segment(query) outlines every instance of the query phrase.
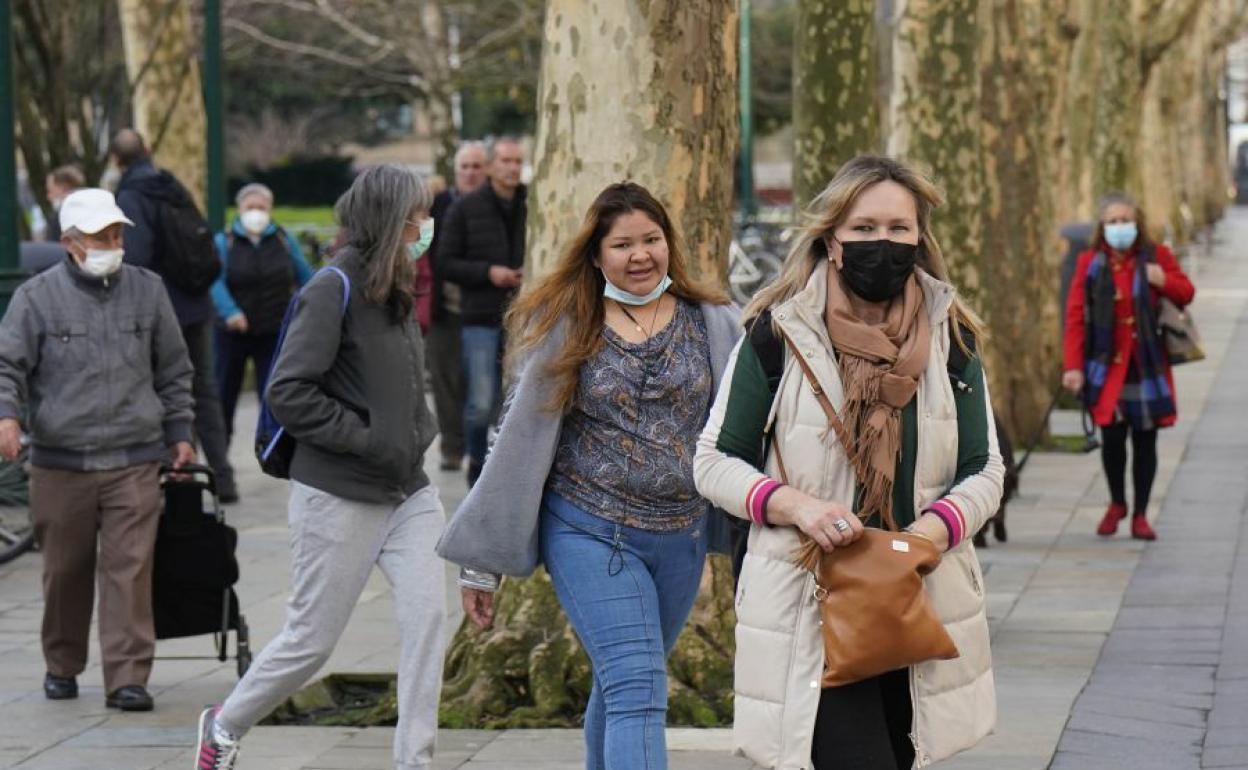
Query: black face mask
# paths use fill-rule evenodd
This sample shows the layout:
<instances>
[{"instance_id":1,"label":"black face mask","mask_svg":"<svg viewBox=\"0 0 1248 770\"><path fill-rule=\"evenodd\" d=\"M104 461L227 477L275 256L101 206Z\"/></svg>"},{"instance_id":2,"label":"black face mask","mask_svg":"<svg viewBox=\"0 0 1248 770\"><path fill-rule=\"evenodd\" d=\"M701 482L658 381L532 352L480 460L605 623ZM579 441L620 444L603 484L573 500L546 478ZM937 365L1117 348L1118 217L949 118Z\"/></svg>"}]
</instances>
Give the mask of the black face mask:
<instances>
[{"instance_id":1,"label":"black face mask","mask_svg":"<svg viewBox=\"0 0 1248 770\"><path fill-rule=\"evenodd\" d=\"M850 289L861 298L873 302L880 302L893 299L901 293L907 280L913 273L917 258L917 245L882 239L882 240L842 242L842 262L841 275Z\"/></svg>"}]
</instances>

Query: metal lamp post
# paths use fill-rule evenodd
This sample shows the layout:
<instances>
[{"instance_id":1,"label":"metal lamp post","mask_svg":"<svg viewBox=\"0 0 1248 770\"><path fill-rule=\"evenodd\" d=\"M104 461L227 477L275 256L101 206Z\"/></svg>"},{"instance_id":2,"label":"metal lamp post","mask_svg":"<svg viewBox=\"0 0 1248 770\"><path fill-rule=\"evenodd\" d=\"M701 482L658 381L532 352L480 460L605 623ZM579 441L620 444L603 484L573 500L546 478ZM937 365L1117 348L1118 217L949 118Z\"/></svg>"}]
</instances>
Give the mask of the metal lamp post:
<instances>
[{"instance_id":1,"label":"metal lamp post","mask_svg":"<svg viewBox=\"0 0 1248 770\"><path fill-rule=\"evenodd\" d=\"M739 0L739 102L740 124L740 208L745 218L752 218L757 212L753 173L753 125L752 106L751 29L751 0Z\"/></svg>"},{"instance_id":2,"label":"metal lamp post","mask_svg":"<svg viewBox=\"0 0 1248 770\"><path fill-rule=\"evenodd\" d=\"M0 2L0 310L6 309L9 301L22 279L18 237L18 220L19 212L15 150L14 111L14 85L12 61L12 31L11 2Z\"/></svg>"},{"instance_id":3,"label":"metal lamp post","mask_svg":"<svg viewBox=\"0 0 1248 770\"><path fill-rule=\"evenodd\" d=\"M207 206L207 221L214 232L224 228L225 198L222 74L221 21L220 0L203 0L204 32L203 92L206 122Z\"/></svg>"}]
</instances>

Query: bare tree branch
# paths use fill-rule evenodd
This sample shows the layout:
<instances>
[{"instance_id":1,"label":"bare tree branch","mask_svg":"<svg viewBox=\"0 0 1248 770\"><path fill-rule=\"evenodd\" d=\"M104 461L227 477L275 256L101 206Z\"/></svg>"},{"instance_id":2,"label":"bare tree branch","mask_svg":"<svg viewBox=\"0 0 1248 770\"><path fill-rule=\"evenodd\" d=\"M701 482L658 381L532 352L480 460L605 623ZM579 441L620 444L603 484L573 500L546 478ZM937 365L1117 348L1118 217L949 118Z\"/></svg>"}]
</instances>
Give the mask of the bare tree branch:
<instances>
[{"instance_id":1,"label":"bare tree branch","mask_svg":"<svg viewBox=\"0 0 1248 770\"><path fill-rule=\"evenodd\" d=\"M1152 67L1170 47L1181 37L1190 31L1206 0L1173 0L1169 3L1164 0L1153 0L1143 18L1143 36L1140 52L1141 71L1147 76Z\"/></svg>"},{"instance_id":2,"label":"bare tree branch","mask_svg":"<svg viewBox=\"0 0 1248 770\"><path fill-rule=\"evenodd\" d=\"M155 21L158 29L150 36L155 40L162 38L178 7L178 0L167 0L158 17ZM158 48L153 46L137 72L133 80L128 83L129 92L132 98L153 65Z\"/></svg>"},{"instance_id":3,"label":"bare tree branch","mask_svg":"<svg viewBox=\"0 0 1248 770\"><path fill-rule=\"evenodd\" d=\"M225 26L246 35L256 41L272 48L296 55L317 59L362 72L379 81L423 91L429 86L426 80L421 74L415 72L405 73L386 72L376 66L384 56L378 57L374 54L364 58L352 56L318 46L281 39L268 34L252 24L236 18L225 19Z\"/></svg>"},{"instance_id":4,"label":"bare tree branch","mask_svg":"<svg viewBox=\"0 0 1248 770\"><path fill-rule=\"evenodd\" d=\"M1225 18L1217 18L1214 28L1218 30L1213 42L1214 51L1220 50L1227 47L1248 33L1248 0L1240 0L1235 3L1227 2L1227 9Z\"/></svg>"},{"instance_id":5,"label":"bare tree branch","mask_svg":"<svg viewBox=\"0 0 1248 770\"><path fill-rule=\"evenodd\" d=\"M536 21L536 17L525 7L521 7L520 14L512 24L495 30L485 35L468 48L461 49L459 53L462 59L471 60L479 56L493 45L512 38Z\"/></svg>"},{"instance_id":6,"label":"bare tree branch","mask_svg":"<svg viewBox=\"0 0 1248 770\"><path fill-rule=\"evenodd\" d=\"M388 53L394 49L394 43L368 31L353 22L327 0L237 0L231 4L231 9L248 6L255 7L279 7L303 14L312 14L331 23L340 30L356 40L371 48L383 48Z\"/></svg>"}]
</instances>

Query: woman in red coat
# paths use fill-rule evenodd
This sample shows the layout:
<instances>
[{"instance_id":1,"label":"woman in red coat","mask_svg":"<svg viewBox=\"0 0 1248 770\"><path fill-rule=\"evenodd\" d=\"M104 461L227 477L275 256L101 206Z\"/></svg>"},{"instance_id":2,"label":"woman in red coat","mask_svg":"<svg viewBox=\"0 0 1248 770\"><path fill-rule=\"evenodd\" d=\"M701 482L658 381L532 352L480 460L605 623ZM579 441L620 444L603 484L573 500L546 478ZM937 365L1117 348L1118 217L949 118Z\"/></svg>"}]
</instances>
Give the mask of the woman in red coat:
<instances>
[{"instance_id":1,"label":"woman in red coat","mask_svg":"<svg viewBox=\"0 0 1248 770\"><path fill-rule=\"evenodd\" d=\"M1124 482L1128 433L1132 441L1134 502L1131 532L1136 539L1151 540L1157 538L1145 515L1157 465L1156 440L1158 428L1174 425L1177 413L1172 376L1157 322L1159 301L1163 296L1182 308L1193 300L1195 289L1169 249L1150 240L1141 208L1128 196L1115 193L1103 199L1092 248L1079 256L1068 297L1065 326L1063 387L1080 395L1102 433L1102 459L1112 501L1097 529L1098 535L1112 536L1127 512Z\"/></svg>"}]
</instances>

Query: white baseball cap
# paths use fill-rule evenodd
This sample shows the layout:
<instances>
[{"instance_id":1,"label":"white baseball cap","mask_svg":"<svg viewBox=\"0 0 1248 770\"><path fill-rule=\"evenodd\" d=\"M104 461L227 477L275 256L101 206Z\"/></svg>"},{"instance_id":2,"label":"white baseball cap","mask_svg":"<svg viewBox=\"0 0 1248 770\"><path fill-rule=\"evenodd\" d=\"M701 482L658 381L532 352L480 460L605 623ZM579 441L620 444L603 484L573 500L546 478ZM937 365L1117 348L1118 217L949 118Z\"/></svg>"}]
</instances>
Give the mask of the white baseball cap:
<instances>
[{"instance_id":1,"label":"white baseball cap","mask_svg":"<svg viewBox=\"0 0 1248 770\"><path fill-rule=\"evenodd\" d=\"M86 234L96 234L111 225L121 223L135 225L117 205L113 194L107 190L95 188L84 188L73 192L64 199L59 210L59 219L62 232L68 232L72 227Z\"/></svg>"}]
</instances>

